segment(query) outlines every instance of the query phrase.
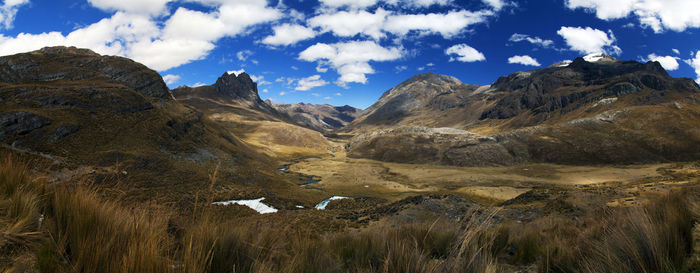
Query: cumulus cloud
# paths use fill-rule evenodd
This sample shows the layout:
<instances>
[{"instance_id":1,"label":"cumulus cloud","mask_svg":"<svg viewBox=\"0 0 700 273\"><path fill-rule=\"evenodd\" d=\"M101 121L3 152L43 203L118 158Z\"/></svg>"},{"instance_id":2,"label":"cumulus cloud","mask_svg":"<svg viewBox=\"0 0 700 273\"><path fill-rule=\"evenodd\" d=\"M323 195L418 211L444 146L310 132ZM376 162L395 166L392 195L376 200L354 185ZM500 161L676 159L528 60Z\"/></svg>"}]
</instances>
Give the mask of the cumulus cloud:
<instances>
[{"instance_id":1,"label":"cumulus cloud","mask_svg":"<svg viewBox=\"0 0 700 273\"><path fill-rule=\"evenodd\" d=\"M697 76L696 82L699 84L700 84L700 51L698 51L695 53L696 54L691 54L691 59L686 60L684 61L692 67L693 67ZM694 59L693 56L693 55L694 55Z\"/></svg>"},{"instance_id":2,"label":"cumulus cloud","mask_svg":"<svg viewBox=\"0 0 700 273\"><path fill-rule=\"evenodd\" d=\"M482 53L477 50L466 44L457 44L446 49L445 53L450 56L450 62L455 60L463 62L468 62L485 61L486 59L483 53ZM456 58L451 56L452 55L456 55Z\"/></svg>"},{"instance_id":3,"label":"cumulus cloud","mask_svg":"<svg viewBox=\"0 0 700 273\"><path fill-rule=\"evenodd\" d=\"M565 41L571 50L577 51L584 54L603 53L614 55L620 55L622 51L616 44L616 38L610 29L607 33L603 31L589 27L584 28L578 27L561 27L557 32Z\"/></svg>"},{"instance_id":4,"label":"cumulus cloud","mask_svg":"<svg viewBox=\"0 0 700 273\"><path fill-rule=\"evenodd\" d=\"M369 64L370 61L389 61L401 58L403 53L403 49L398 47L385 48L373 41L351 41L332 44L318 43L307 48L299 54L299 59L311 62L317 61L326 63L332 68L336 70L340 76L336 83L341 86L346 86L347 83L355 82L364 84L367 80L366 75L376 73Z\"/></svg>"},{"instance_id":5,"label":"cumulus cloud","mask_svg":"<svg viewBox=\"0 0 700 273\"><path fill-rule=\"evenodd\" d=\"M162 77L165 83L169 85L176 83L181 77L178 75L169 74Z\"/></svg>"},{"instance_id":6,"label":"cumulus cloud","mask_svg":"<svg viewBox=\"0 0 700 273\"><path fill-rule=\"evenodd\" d=\"M331 32L335 35L341 37L350 37L361 34L371 37L377 40L385 36L382 31L383 26L387 16L390 13L379 7L373 14L364 10L342 11L318 15L308 20L310 26L320 28L322 32Z\"/></svg>"},{"instance_id":7,"label":"cumulus cloud","mask_svg":"<svg viewBox=\"0 0 700 273\"><path fill-rule=\"evenodd\" d=\"M323 86L328 84L328 82L322 79L320 75L315 75L300 79L297 81L297 85L294 90L302 91L306 91L311 89L317 87Z\"/></svg>"},{"instance_id":8,"label":"cumulus cloud","mask_svg":"<svg viewBox=\"0 0 700 273\"><path fill-rule=\"evenodd\" d=\"M300 41L306 40L315 37L316 33L310 28L301 25L295 24L281 24L283 25L274 26L273 29L274 34L266 37L262 41L262 43L275 46L287 46L295 44Z\"/></svg>"},{"instance_id":9,"label":"cumulus cloud","mask_svg":"<svg viewBox=\"0 0 700 273\"><path fill-rule=\"evenodd\" d=\"M534 45L540 46L546 48L552 46L554 42L550 40L543 39L539 37L533 37L529 35L524 34L514 33L509 39L510 42L520 42L525 41L530 43Z\"/></svg>"},{"instance_id":10,"label":"cumulus cloud","mask_svg":"<svg viewBox=\"0 0 700 273\"><path fill-rule=\"evenodd\" d=\"M646 61L657 61L661 64L663 68L669 71L673 71L678 69L679 68L678 57L668 56L656 56L658 55L652 53L648 55Z\"/></svg>"},{"instance_id":11,"label":"cumulus cloud","mask_svg":"<svg viewBox=\"0 0 700 273\"><path fill-rule=\"evenodd\" d=\"M700 27L700 1L694 0L566 0L567 8L574 9L582 8L588 11L595 12L597 17L604 20L610 20L624 18L632 14L637 18L642 26L649 27L658 33L668 29L680 32L688 28L696 28Z\"/></svg>"},{"instance_id":12,"label":"cumulus cloud","mask_svg":"<svg viewBox=\"0 0 700 273\"><path fill-rule=\"evenodd\" d=\"M385 25L384 30L394 34L402 36L412 32L416 32L420 34L439 34L446 38L450 38L463 32L465 28L471 25L484 22L490 17L494 15L493 11L484 10L471 12L473 11L460 10L462 11L452 11L445 13L411 14L405 15L394 15L388 17Z\"/></svg>"},{"instance_id":13,"label":"cumulus cloud","mask_svg":"<svg viewBox=\"0 0 700 273\"><path fill-rule=\"evenodd\" d=\"M136 4L143 11L133 11L131 5L122 5L133 1L94 0L90 3L105 10L120 10L110 17L103 19L98 22L75 30L66 35L59 32L49 32L37 34L21 33L14 37L0 36L0 55L7 55L39 49L45 46L67 45L88 48L101 54L125 56L142 63L151 68L162 71L206 57L215 47L215 42L222 37L232 37L243 33L250 27L258 24L275 20L282 16L280 11L267 5L264 1L231 1L201 0L193 1L213 6L212 12L201 12L180 8L163 23L152 14L157 13L157 3L167 3L167 1L138 1L147 7Z\"/></svg>"},{"instance_id":14,"label":"cumulus cloud","mask_svg":"<svg viewBox=\"0 0 700 273\"><path fill-rule=\"evenodd\" d=\"M511 64L520 64L528 66L540 66L541 64L535 59L527 55L518 55L508 58L508 63Z\"/></svg>"}]
</instances>

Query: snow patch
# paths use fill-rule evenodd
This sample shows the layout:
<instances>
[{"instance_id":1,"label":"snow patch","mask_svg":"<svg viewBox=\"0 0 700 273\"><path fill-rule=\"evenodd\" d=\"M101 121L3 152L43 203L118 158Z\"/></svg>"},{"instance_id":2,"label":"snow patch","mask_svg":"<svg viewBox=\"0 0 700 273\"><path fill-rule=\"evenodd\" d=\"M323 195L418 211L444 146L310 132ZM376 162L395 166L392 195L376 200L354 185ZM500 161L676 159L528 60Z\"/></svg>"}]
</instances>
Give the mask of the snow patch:
<instances>
[{"instance_id":1,"label":"snow patch","mask_svg":"<svg viewBox=\"0 0 700 273\"><path fill-rule=\"evenodd\" d=\"M241 205L246 206L256 211L261 214L274 213L278 211L278 210L261 202L266 198L261 196L261 198L249 200L232 200L226 201L214 202L211 204L218 205L223 205L225 206L233 204Z\"/></svg>"},{"instance_id":2,"label":"snow patch","mask_svg":"<svg viewBox=\"0 0 700 273\"><path fill-rule=\"evenodd\" d=\"M339 196L333 196L329 198L325 200L324 200L317 205L316 204L315 209L320 210L325 210L325 209L330 202L334 200L346 199L349 197Z\"/></svg>"}]
</instances>

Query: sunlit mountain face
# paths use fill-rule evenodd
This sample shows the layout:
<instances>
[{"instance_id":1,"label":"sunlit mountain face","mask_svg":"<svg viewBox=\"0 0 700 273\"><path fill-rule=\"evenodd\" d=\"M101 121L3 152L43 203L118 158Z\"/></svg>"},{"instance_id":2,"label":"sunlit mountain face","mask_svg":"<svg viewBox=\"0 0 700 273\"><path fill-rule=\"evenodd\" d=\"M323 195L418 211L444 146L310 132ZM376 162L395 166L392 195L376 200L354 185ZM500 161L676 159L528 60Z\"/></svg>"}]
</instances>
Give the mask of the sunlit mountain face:
<instances>
[{"instance_id":1,"label":"sunlit mountain face","mask_svg":"<svg viewBox=\"0 0 700 273\"><path fill-rule=\"evenodd\" d=\"M673 77L699 78L700 64L697 29L700 25L700 2L688 0L663 1L657 0L606 1L600 0L557 0L535 1L501 0L466 1L448 0L308 0L266 1L188 0L117 1L113 0L65 1L5 0L0 12L0 56L40 49L45 46L64 45L90 49L100 54L125 56L161 73L170 88L186 85L191 87L213 83L225 70L234 73L247 72L259 86L261 99L280 103L305 103L343 105L366 109L385 91L413 75L428 72L451 75L468 84L489 85L502 75L573 60L576 56L603 53L622 60L658 60Z\"/></svg>"}]
</instances>

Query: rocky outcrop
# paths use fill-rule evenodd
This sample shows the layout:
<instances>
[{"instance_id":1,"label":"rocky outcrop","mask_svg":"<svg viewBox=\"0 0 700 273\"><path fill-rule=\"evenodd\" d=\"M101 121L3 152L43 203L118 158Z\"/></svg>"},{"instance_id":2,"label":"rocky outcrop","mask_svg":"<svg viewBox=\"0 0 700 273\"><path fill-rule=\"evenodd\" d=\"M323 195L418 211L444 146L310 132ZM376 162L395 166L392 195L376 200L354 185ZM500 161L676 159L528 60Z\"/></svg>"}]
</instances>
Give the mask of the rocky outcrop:
<instances>
[{"instance_id":1,"label":"rocky outcrop","mask_svg":"<svg viewBox=\"0 0 700 273\"><path fill-rule=\"evenodd\" d=\"M45 126L51 124L51 120L41 116L25 112L0 112L0 139L26 134L34 130Z\"/></svg>"},{"instance_id":2,"label":"rocky outcrop","mask_svg":"<svg viewBox=\"0 0 700 273\"><path fill-rule=\"evenodd\" d=\"M496 105L482 112L480 119L507 119L515 117L523 113L540 114L545 115L556 112L571 112L587 104L612 96L617 97L635 93L644 90L653 90L659 97L663 97L664 93L672 91L690 94L700 91L699 87L690 79L673 79L658 62L648 62L643 64L635 61L622 61L606 59L602 61L590 62L582 58L577 58L567 66L552 67L525 72L518 72L498 79L492 86L495 90ZM661 100L650 97L645 100L638 101L639 104L658 104Z\"/></svg>"},{"instance_id":3,"label":"rocky outcrop","mask_svg":"<svg viewBox=\"0 0 700 273\"><path fill-rule=\"evenodd\" d=\"M257 85L247 73L243 72L238 75L225 72L222 76L218 78L214 84L210 85L195 87L182 86L172 90L174 97L178 99L186 99L193 98L218 100L223 102L244 105L250 108L272 114L277 114L275 110L269 105L262 101L258 92Z\"/></svg>"}]
</instances>

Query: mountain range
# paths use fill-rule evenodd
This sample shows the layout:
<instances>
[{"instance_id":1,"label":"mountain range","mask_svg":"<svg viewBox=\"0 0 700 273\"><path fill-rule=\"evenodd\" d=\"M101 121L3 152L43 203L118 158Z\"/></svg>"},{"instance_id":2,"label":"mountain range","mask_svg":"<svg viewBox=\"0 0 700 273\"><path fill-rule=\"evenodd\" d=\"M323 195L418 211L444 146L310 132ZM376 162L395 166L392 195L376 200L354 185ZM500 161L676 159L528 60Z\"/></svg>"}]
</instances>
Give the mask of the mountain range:
<instances>
[{"instance_id":1,"label":"mountain range","mask_svg":"<svg viewBox=\"0 0 700 273\"><path fill-rule=\"evenodd\" d=\"M217 162L226 162L223 172L246 185L277 183L289 186L274 170L279 162L307 154L315 154L344 149L349 156L390 162L469 166L503 166L527 163L549 163L572 164L642 163L695 160L700 157L700 88L693 80L672 78L657 62L620 61L608 56L589 56L553 66L508 75L487 86L465 84L454 77L430 73L415 76L386 91L376 103L364 111L348 106L273 103L261 100L255 83L245 72L238 75L224 73L213 85L168 89L158 74L142 65L121 57L101 56L88 50L53 46L37 51L0 58L0 105L0 137L6 150L27 151L55 160L59 166L88 166L105 170L122 163L142 174L141 183L149 183L146 174L165 174L162 185L190 180L204 181L207 173L193 170ZM349 137L348 141L332 138L339 134Z\"/></svg>"}]
</instances>

